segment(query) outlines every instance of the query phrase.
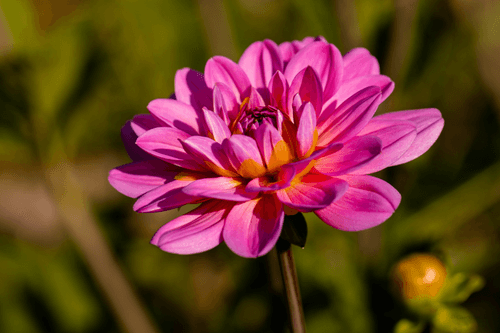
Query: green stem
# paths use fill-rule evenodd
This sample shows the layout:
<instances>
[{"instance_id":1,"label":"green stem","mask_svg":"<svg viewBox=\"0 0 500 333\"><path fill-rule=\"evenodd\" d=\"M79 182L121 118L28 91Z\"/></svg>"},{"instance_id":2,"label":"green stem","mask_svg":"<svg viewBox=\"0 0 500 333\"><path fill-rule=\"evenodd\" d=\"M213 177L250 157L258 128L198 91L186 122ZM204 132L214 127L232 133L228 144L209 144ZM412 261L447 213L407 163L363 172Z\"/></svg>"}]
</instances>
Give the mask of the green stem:
<instances>
[{"instance_id":1,"label":"green stem","mask_svg":"<svg viewBox=\"0 0 500 333\"><path fill-rule=\"evenodd\" d=\"M287 240L280 238L276 246L281 273L285 290L286 300L287 300L290 325L292 333L306 333L305 321L297 276L291 245Z\"/></svg>"}]
</instances>

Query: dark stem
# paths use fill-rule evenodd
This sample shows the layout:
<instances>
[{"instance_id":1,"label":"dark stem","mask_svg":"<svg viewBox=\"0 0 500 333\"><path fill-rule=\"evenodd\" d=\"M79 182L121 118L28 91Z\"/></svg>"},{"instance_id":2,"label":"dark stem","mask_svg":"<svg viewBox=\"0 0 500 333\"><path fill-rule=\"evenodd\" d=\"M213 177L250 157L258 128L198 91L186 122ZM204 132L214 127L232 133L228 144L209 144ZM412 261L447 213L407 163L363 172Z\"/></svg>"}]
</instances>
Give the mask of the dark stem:
<instances>
[{"instance_id":1,"label":"dark stem","mask_svg":"<svg viewBox=\"0 0 500 333\"><path fill-rule=\"evenodd\" d=\"M287 303L290 322L290 326L292 333L306 333L305 320L300 293L295 265L291 245L289 242L281 238L280 238L276 246L278 254L278 259L284 286Z\"/></svg>"}]
</instances>

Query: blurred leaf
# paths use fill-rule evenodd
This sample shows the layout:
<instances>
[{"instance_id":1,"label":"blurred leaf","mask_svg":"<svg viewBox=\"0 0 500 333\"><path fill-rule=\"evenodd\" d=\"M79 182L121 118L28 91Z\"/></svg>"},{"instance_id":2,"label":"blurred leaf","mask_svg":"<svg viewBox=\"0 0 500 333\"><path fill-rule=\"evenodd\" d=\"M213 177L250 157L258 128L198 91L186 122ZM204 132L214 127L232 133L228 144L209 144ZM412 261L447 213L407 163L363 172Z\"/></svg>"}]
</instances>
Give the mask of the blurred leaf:
<instances>
[{"instance_id":1,"label":"blurred leaf","mask_svg":"<svg viewBox=\"0 0 500 333\"><path fill-rule=\"evenodd\" d=\"M394 329L394 333L422 333L425 327L425 323L422 321L416 323L407 319L400 319L402 320L398 321Z\"/></svg>"},{"instance_id":2,"label":"blurred leaf","mask_svg":"<svg viewBox=\"0 0 500 333\"><path fill-rule=\"evenodd\" d=\"M444 332L457 333L470 333L475 332L477 328L477 324L474 318L470 312L463 308L459 307L440 307L437 311L432 321L435 327L439 330Z\"/></svg>"},{"instance_id":3,"label":"blurred leaf","mask_svg":"<svg viewBox=\"0 0 500 333\"><path fill-rule=\"evenodd\" d=\"M280 237L284 239L290 243L298 246L304 248L306 242L307 236L307 224L303 214L300 212L294 215L285 215L285 219Z\"/></svg>"},{"instance_id":4,"label":"blurred leaf","mask_svg":"<svg viewBox=\"0 0 500 333\"><path fill-rule=\"evenodd\" d=\"M441 301L445 302L456 303L461 303L465 301L471 294L483 288L484 286L484 280L481 276L477 275L468 276L462 273L457 273L450 278L446 283L442 293Z\"/></svg>"},{"instance_id":5,"label":"blurred leaf","mask_svg":"<svg viewBox=\"0 0 500 333\"><path fill-rule=\"evenodd\" d=\"M30 0L18 0L14 1L10 0L0 0L0 16L2 11L7 24L7 38L11 37L15 51L22 51L29 50L38 44L40 35L35 26L35 12Z\"/></svg>"}]
</instances>

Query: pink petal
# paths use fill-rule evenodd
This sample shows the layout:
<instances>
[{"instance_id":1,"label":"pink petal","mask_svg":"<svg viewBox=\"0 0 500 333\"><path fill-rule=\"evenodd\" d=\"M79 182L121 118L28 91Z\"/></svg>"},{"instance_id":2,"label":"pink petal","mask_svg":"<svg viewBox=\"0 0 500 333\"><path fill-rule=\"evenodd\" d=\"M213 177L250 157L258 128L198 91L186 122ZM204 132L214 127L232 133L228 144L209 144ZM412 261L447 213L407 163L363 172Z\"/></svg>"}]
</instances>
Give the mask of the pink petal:
<instances>
[{"instance_id":1,"label":"pink petal","mask_svg":"<svg viewBox=\"0 0 500 333\"><path fill-rule=\"evenodd\" d=\"M382 142L382 149L381 153L368 163L359 169L351 173L355 174L370 174L381 170L391 165L401 157L405 153L415 140L417 134L416 127L413 123L408 121L386 120L375 117L368 124L358 135L370 135L377 136Z\"/></svg>"},{"instance_id":2,"label":"pink petal","mask_svg":"<svg viewBox=\"0 0 500 333\"><path fill-rule=\"evenodd\" d=\"M136 212L143 213L151 213L164 211L180 207L186 204L198 202L203 198L192 196L187 194L182 191L182 188L188 185L198 178L205 176L200 174L196 176L187 177L183 180L174 180L164 185L158 187L146 193L137 199L133 207Z\"/></svg>"},{"instance_id":3,"label":"pink petal","mask_svg":"<svg viewBox=\"0 0 500 333\"><path fill-rule=\"evenodd\" d=\"M220 83L216 83L213 89L214 111L217 114L229 125L231 120L233 120L236 118L239 111L239 105L234 94L231 89L224 84L219 82Z\"/></svg>"},{"instance_id":4,"label":"pink petal","mask_svg":"<svg viewBox=\"0 0 500 333\"><path fill-rule=\"evenodd\" d=\"M342 56L339 50L334 45L319 41L311 43L299 51L289 62L285 70L285 76L289 83L302 70L308 66L312 67L318 75L323 88L323 99L328 100L339 89L342 78L343 71Z\"/></svg>"},{"instance_id":5,"label":"pink petal","mask_svg":"<svg viewBox=\"0 0 500 333\"><path fill-rule=\"evenodd\" d=\"M109 172L108 181L116 190L125 195L134 198L136 198L145 193L155 188L173 180L180 170L160 160L149 160L145 161L136 162L120 166L114 169Z\"/></svg>"},{"instance_id":6,"label":"pink petal","mask_svg":"<svg viewBox=\"0 0 500 333\"><path fill-rule=\"evenodd\" d=\"M288 111L287 101L288 89L289 87L285 77L280 71L277 71L271 79L269 83L269 87L268 89L270 93L270 104L283 112L288 115L291 120L293 115Z\"/></svg>"},{"instance_id":7,"label":"pink petal","mask_svg":"<svg viewBox=\"0 0 500 333\"><path fill-rule=\"evenodd\" d=\"M189 68L184 68L177 71L175 77L175 92L176 100L192 106L199 111L204 107L212 107L212 91L206 85L203 74Z\"/></svg>"},{"instance_id":8,"label":"pink petal","mask_svg":"<svg viewBox=\"0 0 500 333\"><path fill-rule=\"evenodd\" d=\"M282 165L290 162L294 158L291 149L280 134L278 130L271 124L264 123L258 127L258 128L255 132L255 139L259 148L260 152L263 157L267 167L270 172L274 171Z\"/></svg>"},{"instance_id":9,"label":"pink petal","mask_svg":"<svg viewBox=\"0 0 500 333\"><path fill-rule=\"evenodd\" d=\"M366 89L361 96L356 95L352 99L348 99L344 104L340 106L333 120L322 123L319 129L320 133L318 141L318 146L324 146L335 141L346 141L358 134L367 124L373 117L381 100L380 93L376 93L375 89L379 89L376 87L373 89Z\"/></svg>"},{"instance_id":10,"label":"pink petal","mask_svg":"<svg viewBox=\"0 0 500 333\"><path fill-rule=\"evenodd\" d=\"M368 87L373 86L377 86L381 89L382 98L381 103L391 94L394 89L394 83L389 77L382 75L373 75L369 76L358 77L347 82L344 82L334 96L330 100L325 99L325 108L331 104L336 103L336 105L340 105L347 99L357 92Z\"/></svg>"},{"instance_id":11,"label":"pink petal","mask_svg":"<svg viewBox=\"0 0 500 333\"><path fill-rule=\"evenodd\" d=\"M255 42L246 49L239 61L239 65L247 75L253 87L257 88L259 90L267 87L271 78L277 70L283 71L283 64L278 47L273 41L267 39L261 42Z\"/></svg>"},{"instance_id":12,"label":"pink petal","mask_svg":"<svg viewBox=\"0 0 500 333\"><path fill-rule=\"evenodd\" d=\"M279 172L277 176L273 177L265 176L253 179L246 186L245 191L253 193L264 192L271 192L285 188L289 187L292 181L296 174L295 168L291 167L282 167Z\"/></svg>"},{"instance_id":13,"label":"pink petal","mask_svg":"<svg viewBox=\"0 0 500 333\"><path fill-rule=\"evenodd\" d=\"M343 78L343 82L349 81L357 77L363 76L374 75L380 75L380 69L379 64L376 58L370 54L368 50L364 48L355 48L350 51L343 57L344 73Z\"/></svg>"},{"instance_id":14,"label":"pink petal","mask_svg":"<svg viewBox=\"0 0 500 333\"><path fill-rule=\"evenodd\" d=\"M213 88L218 81L228 86L233 92L239 101L241 101L249 95L249 91L251 84L245 72L235 63L230 59L220 56L216 56L210 59L209 59L205 67L205 79L208 87Z\"/></svg>"},{"instance_id":15,"label":"pink petal","mask_svg":"<svg viewBox=\"0 0 500 333\"><path fill-rule=\"evenodd\" d=\"M240 179L224 177L219 177L215 178L206 178L195 181L183 188L183 192L193 196L217 199L231 201L247 201L255 198L258 193L249 193L245 191L245 186Z\"/></svg>"},{"instance_id":16,"label":"pink petal","mask_svg":"<svg viewBox=\"0 0 500 333\"><path fill-rule=\"evenodd\" d=\"M169 163L188 169L201 171L206 169L192 158L184 149L180 141L188 138L191 136L183 131L175 128L159 127L148 131L142 135L137 139L136 144L145 151L154 156Z\"/></svg>"},{"instance_id":17,"label":"pink petal","mask_svg":"<svg viewBox=\"0 0 500 333\"><path fill-rule=\"evenodd\" d=\"M276 194L278 198L283 204L302 212L308 212L326 207L340 198L346 192L348 185L346 181L336 178L329 177L324 175L307 174L300 182L294 184L287 188L277 191Z\"/></svg>"},{"instance_id":18,"label":"pink petal","mask_svg":"<svg viewBox=\"0 0 500 333\"><path fill-rule=\"evenodd\" d=\"M308 66L300 71L294 78L291 84L289 89L288 102L288 109L292 109L293 100L297 93L300 97L301 104L307 102L311 102L318 115L322 109L323 105L322 97L323 95L323 89L320 81L312 67Z\"/></svg>"},{"instance_id":19,"label":"pink petal","mask_svg":"<svg viewBox=\"0 0 500 333\"><path fill-rule=\"evenodd\" d=\"M136 115L131 121L127 121L125 125L121 128L121 137L124 144L126 150L130 158L134 161L150 160L153 157L147 153L136 145L136 141L139 135L143 134L148 130L157 127L162 126L155 119L154 117L148 114L143 114L139 115Z\"/></svg>"},{"instance_id":20,"label":"pink petal","mask_svg":"<svg viewBox=\"0 0 500 333\"><path fill-rule=\"evenodd\" d=\"M297 153L299 158L307 157L311 154L314 149L316 145L318 134L316 130L316 112L314 108L311 103L307 102L303 107L298 125L297 134Z\"/></svg>"},{"instance_id":21,"label":"pink petal","mask_svg":"<svg viewBox=\"0 0 500 333\"><path fill-rule=\"evenodd\" d=\"M267 171L263 163L256 141L252 137L236 134L223 141L222 145L233 168L244 178L256 178L264 175Z\"/></svg>"},{"instance_id":22,"label":"pink petal","mask_svg":"<svg viewBox=\"0 0 500 333\"><path fill-rule=\"evenodd\" d=\"M230 137L231 133L227 125L217 114L212 111L208 110L204 107L203 111L206 128L207 136L211 138L220 143L225 139Z\"/></svg>"},{"instance_id":23,"label":"pink petal","mask_svg":"<svg viewBox=\"0 0 500 333\"><path fill-rule=\"evenodd\" d=\"M354 171L360 168L364 165L368 163L378 155L381 151L382 143L380 139L374 136L366 136L356 137L346 142L341 150L327 154L316 160L313 170L326 175L333 176L343 175Z\"/></svg>"},{"instance_id":24,"label":"pink petal","mask_svg":"<svg viewBox=\"0 0 500 333\"><path fill-rule=\"evenodd\" d=\"M162 122L158 122L152 115L148 114L141 114L134 116L130 123L131 128L136 135L139 136L151 129L164 125Z\"/></svg>"},{"instance_id":25,"label":"pink petal","mask_svg":"<svg viewBox=\"0 0 500 333\"><path fill-rule=\"evenodd\" d=\"M261 198L237 204L231 210L226 218L223 234L224 241L232 251L241 256L255 258L266 254L273 248L280 235L284 218L284 214L282 204L273 195L266 195Z\"/></svg>"},{"instance_id":26,"label":"pink petal","mask_svg":"<svg viewBox=\"0 0 500 333\"><path fill-rule=\"evenodd\" d=\"M302 41L284 42L279 45L279 49L281 53L284 62L286 66L292 57L300 50L309 44L315 41L327 42L323 36L319 36L315 38L311 37L305 37Z\"/></svg>"},{"instance_id":27,"label":"pink petal","mask_svg":"<svg viewBox=\"0 0 500 333\"><path fill-rule=\"evenodd\" d=\"M444 121L439 110L432 108L428 109L424 109L403 111L388 113L378 116L377 119L390 121L393 120L404 120L413 122L416 126L417 130L417 135L415 139L408 150L396 161L391 165L397 165L405 163L414 159L420 156L427 151L438 138L444 126Z\"/></svg>"},{"instance_id":28,"label":"pink petal","mask_svg":"<svg viewBox=\"0 0 500 333\"><path fill-rule=\"evenodd\" d=\"M182 102L170 99L155 99L148 104L147 108L153 115L170 126L181 130L189 134L194 135L200 134L201 124L201 112L195 110L193 107Z\"/></svg>"},{"instance_id":29,"label":"pink petal","mask_svg":"<svg viewBox=\"0 0 500 333\"><path fill-rule=\"evenodd\" d=\"M348 182L349 187L344 196L327 207L316 211L316 215L326 223L335 228L347 231L358 231L368 229L378 225L388 219L399 205L402 196L391 185L380 179L373 177L372 176L346 176L340 177Z\"/></svg>"},{"instance_id":30,"label":"pink petal","mask_svg":"<svg viewBox=\"0 0 500 333\"><path fill-rule=\"evenodd\" d=\"M207 137L197 136L192 136L183 141L182 140L182 145L186 152L192 156L197 162L221 176L230 177L234 177L238 176L230 164L221 144Z\"/></svg>"},{"instance_id":31,"label":"pink petal","mask_svg":"<svg viewBox=\"0 0 500 333\"><path fill-rule=\"evenodd\" d=\"M259 94L255 88L251 87L250 90L250 95L248 101L248 109L251 110L266 106L266 104L264 100L260 94Z\"/></svg>"},{"instance_id":32,"label":"pink petal","mask_svg":"<svg viewBox=\"0 0 500 333\"><path fill-rule=\"evenodd\" d=\"M173 220L164 225L156 232L151 241L152 244L157 246L164 251L179 254L191 254L203 252L211 249L218 245L222 242L222 232L224 224L224 217L233 205L228 203L215 200L211 200L201 205L188 213Z\"/></svg>"}]
</instances>

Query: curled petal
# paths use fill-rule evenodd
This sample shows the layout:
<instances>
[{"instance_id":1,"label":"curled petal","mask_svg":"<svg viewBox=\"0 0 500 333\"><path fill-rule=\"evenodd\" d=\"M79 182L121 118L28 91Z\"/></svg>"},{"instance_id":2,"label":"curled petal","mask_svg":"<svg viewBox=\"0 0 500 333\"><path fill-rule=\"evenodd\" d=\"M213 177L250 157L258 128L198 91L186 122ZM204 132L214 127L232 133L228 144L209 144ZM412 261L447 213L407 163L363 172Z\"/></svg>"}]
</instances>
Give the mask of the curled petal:
<instances>
[{"instance_id":1,"label":"curled petal","mask_svg":"<svg viewBox=\"0 0 500 333\"><path fill-rule=\"evenodd\" d=\"M289 187L296 174L295 168L291 167L282 167L276 176L268 175L253 179L246 186L245 191L252 193L265 192L271 192L285 188Z\"/></svg>"},{"instance_id":2,"label":"curled petal","mask_svg":"<svg viewBox=\"0 0 500 333\"><path fill-rule=\"evenodd\" d=\"M333 176L337 176L350 173L360 168L371 161L381 152L382 142L378 137L366 135L367 136L356 137L344 143L343 148L338 151L326 154L319 158L317 160L314 166L314 170L322 174Z\"/></svg>"},{"instance_id":3,"label":"curled petal","mask_svg":"<svg viewBox=\"0 0 500 333\"><path fill-rule=\"evenodd\" d=\"M292 109L293 100L297 95L300 96L300 104L307 102L311 102L318 115L321 111L323 106L323 101L322 99L323 95L321 83L313 68L311 66L307 66L296 75L291 84L289 89L288 104L288 109Z\"/></svg>"},{"instance_id":4,"label":"curled petal","mask_svg":"<svg viewBox=\"0 0 500 333\"><path fill-rule=\"evenodd\" d=\"M131 121L127 121L125 125L121 128L121 137L124 144L126 150L130 158L134 161L148 160L152 158L150 155L136 145L136 141L138 137L150 129L155 128L161 126L154 117L148 114L143 114L139 115L136 115Z\"/></svg>"},{"instance_id":5,"label":"curled petal","mask_svg":"<svg viewBox=\"0 0 500 333\"><path fill-rule=\"evenodd\" d=\"M145 193L155 188L175 179L173 178L179 173L179 169L160 160L148 160L146 161L140 161L124 165L111 170L108 177L108 181L116 190L125 195L134 198L136 198Z\"/></svg>"},{"instance_id":6,"label":"curled petal","mask_svg":"<svg viewBox=\"0 0 500 333\"><path fill-rule=\"evenodd\" d=\"M170 99L155 99L149 103L147 107L151 114L165 123L169 126L176 128L192 135L196 135L200 134L201 124L201 112L196 110L191 106L179 101Z\"/></svg>"},{"instance_id":7,"label":"curled petal","mask_svg":"<svg viewBox=\"0 0 500 333\"><path fill-rule=\"evenodd\" d=\"M206 169L201 165L190 156L184 149L180 141L186 139L191 136L183 131L175 128L159 127L148 131L139 137L136 142L139 147L153 156L172 164L188 169L201 171Z\"/></svg>"},{"instance_id":8,"label":"curled petal","mask_svg":"<svg viewBox=\"0 0 500 333\"><path fill-rule=\"evenodd\" d=\"M368 50L364 48L355 48L348 52L343 58L344 71L343 78L343 82L349 81L357 77L363 76L374 75L380 75L380 69L379 64L376 58L370 54Z\"/></svg>"},{"instance_id":9,"label":"curled petal","mask_svg":"<svg viewBox=\"0 0 500 333\"><path fill-rule=\"evenodd\" d=\"M257 193L250 193L245 191L245 186L240 179L224 177L218 177L216 178L206 178L197 180L183 188L183 192L193 196L217 199L231 201L247 201L253 199L257 196Z\"/></svg>"},{"instance_id":10,"label":"curled petal","mask_svg":"<svg viewBox=\"0 0 500 333\"><path fill-rule=\"evenodd\" d=\"M416 126L410 121L385 120L374 117L368 124L358 135L370 135L377 136L382 142L382 149L381 153L368 163L360 168L351 173L355 174L370 174L381 170L391 165L396 161L407 151L414 141L417 135Z\"/></svg>"},{"instance_id":11,"label":"curled petal","mask_svg":"<svg viewBox=\"0 0 500 333\"><path fill-rule=\"evenodd\" d=\"M343 196L348 187L347 181L322 175L309 174L302 178L300 182L294 184L289 187L280 190L276 192L278 199L287 206L302 212L308 212L326 207Z\"/></svg>"},{"instance_id":12,"label":"curled petal","mask_svg":"<svg viewBox=\"0 0 500 333\"><path fill-rule=\"evenodd\" d=\"M197 136L192 136L181 142L182 145L186 152L190 154L199 164L204 165L209 169L221 176L228 177L236 177L238 175L231 166L223 150L222 145L207 137Z\"/></svg>"},{"instance_id":13,"label":"curled petal","mask_svg":"<svg viewBox=\"0 0 500 333\"><path fill-rule=\"evenodd\" d=\"M343 83L335 95L331 99L327 100L325 98L324 108L328 107L331 104L340 105L347 99L357 92L368 87L373 86L379 86L381 93L381 103L391 94L394 89L394 83L389 77L382 75L372 75L370 76L364 76L355 78L347 82Z\"/></svg>"},{"instance_id":14,"label":"curled petal","mask_svg":"<svg viewBox=\"0 0 500 333\"><path fill-rule=\"evenodd\" d=\"M212 111L208 110L204 107L203 111L206 128L207 136L211 138L220 143L225 139L230 137L231 133L227 125L217 114Z\"/></svg>"},{"instance_id":15,"label":"curled petal","mask_svg":"<svg viewBox=\"0 0 500 333\"><path fill-rule=\"evenodd\" d=\"M239 110L239 105L234 94L231 89L224 84L219 82L214 85L213 91L213 95L214 107L213 111L223 119L226 124L229 125L231 121L236 118Z\"/></svg>"},{"instance_id":16,"label":"curled petal","mask_svg":"<svg viewBox=\"0 0 500 333\"><path fill-rule=\"evenodd\" d=\"M247 75L253 87L260 91L261 89L266 88L271 78L276 71L283 71L283 62L280 55L278 47L273 41L267 39L261 42L255 42L246 49L239 61L239 65Z\"/></svg>"},{"instance_id":17,"label":"curled petal","mask_svg":"<svg viewBox=\"0 0 500 333\"><path fill-rule=\"evenodd\" d=\"M297 136L297 153L300 158L308 157L314 150L316 146L318 139L318 132L316 129L316 112L314 108L311 103L307 102L307 103L303 105L299 122L298 121Z\"/></svg>"},{"instance_id":18,"label":"curled petal","mask_svg":"<svg viewBox=\"0 0 500 333\"><path fill-rule=\"evenodd\" d=\"M272 195L265 195L260 198L237 204L233 207L226 218L223 234L224 240L230 249L237 254L244 257L255 258L266 254L273 248L280 235L283 223L284 217L283 205Z\"/></svg>"},{"instance_id":19,"label":"curled petal","mask_svg":"<svg viewBox=\"0 0 500 333\"><path fill-rule=\"evenodd\" d=\"M270 81L268 90L270 93L270 104L285 113L291 120L293 115L289 112L287 104L288 89L289 87L285 77L279 70L273 76Z\"/></svg>"},{"instance_id":20,"label":"curled petal","mask_svg":"<svg viewBox=\"0 0 500 333\"><path fill-rule=\"evenodd\" d=\"M348 182L349 188L341 198L325 208L315 211L316 215L326 223L331 226L338 229L348 231L358 231L368 229L378 225L388 219L399 205L402 196L391 185L380 179L374 177L363 175L357 176L347 176L339 177Z\"/></svg>"},{"instance_id":21,"label":"curled petal","mask_svg":"<svg viewBox=\"0 0 500 333\"><path fill-rule=\"evenodd\" d=\"M210 59L209 59L205 67L205 79L208 87L213 88L218 81L229 87L240 102L249 95L249 90L251 86L250 82L247 76L240 66L239 66L230 59L220 56L216 56Z\"/></svg>"},{"instance_id":22,"label":"curled petal","mask_svg":"<svg viewBox=\"0 0 500 333\"><path fill-rule=\"evenodd\" d=\"M243 135L235 134L228 139L224 140L222 145L230 163L241 176L245 178L256 178L266 174L266 169L263 163L257 144L253 138Z\"/></svg>"},{"instance_id":23,"label":"curled petal","mask_svg":"<svg viewBox=\"0 0 500 333\"><path fill-rule=\"evenodd\" d=\"M215 200L211 200L201 205L188 213L177 218L169 222L163 226L156 232L151 241L152 244L157 246L164 251L179 254L191 254L203 252L211 249L222 243L222 232L224 224L224 218L232 207L231 203Z\"/></svg>"},{"instance_id":24,"label":"curled petal","mask_svg":"<svg viewBox=\"0 0 500 333\"><path fill-rule=\"evenodd\" d=\"M184 68L177 71L175 77L175 94L176 100L192 106L199 111L204 107L212 107L212 91L207 86L203 74L189 68Z\"/></svg>"},{"instance_id":25,"label":"curled petal","mask_svg":"<svg viewBox=\"0 0 500 333\"><path fill-rule=\"evenodd\" d=\"M275 127L270 124L264 123L255 131L255 139L259 148L260 152L263 157L269 172L272 172L276 170L281 166L290 162L293 160L293 155L291 149Z\"/></svg>"},{"instance_id":26,"label":"curled petal","mask_svg":"<svg viewBox=\"0 0 500 333\"><path fill-rule=\"evenodd\" d=\"M302 70L308 66L312 67L318 75L323 89L323 99L327 100L335 94L339 88L342 80L343 71L342 56L339 50L333 45L320 41L313 42L306 46L292 57L285 70L285 76L289 82Z\"/></svg>"},{"instance_id":27,"label":"curled petal","mask_svg":"<svg viewBox=\"0 0 500 333\"><path fill-rule=\"evenodd\" d=\"M412 110L388 113L377 117L376 118L380 120L402 120L414 122L417 131L417 135L410 147L399 159L395 161L392 165L399 165L410 161L420 156L427 151L438 138L444 126L444 121L439 110L432 108L428 109Z\"/></svg>"}]
</instances>

